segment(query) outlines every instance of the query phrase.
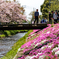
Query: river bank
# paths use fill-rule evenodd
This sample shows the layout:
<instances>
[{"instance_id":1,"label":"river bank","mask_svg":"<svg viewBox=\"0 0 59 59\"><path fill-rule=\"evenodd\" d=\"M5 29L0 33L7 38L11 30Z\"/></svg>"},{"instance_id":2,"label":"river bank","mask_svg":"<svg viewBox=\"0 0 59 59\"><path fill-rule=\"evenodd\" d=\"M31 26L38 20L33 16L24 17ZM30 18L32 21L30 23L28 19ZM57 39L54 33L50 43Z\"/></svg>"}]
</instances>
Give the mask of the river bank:
<instances>
[{"instance_id":1,"label":"river bank","mask_svg":"<svg viewBox=\"0 0 59 59\"><path fill-rule=\"evenodd\" d=\"M0 39L4 39L3 38L11 36L16 34L19 33L27 32L29 30L6 30L2 31L1 29L0 34Z\"/></svg>"},{"instance_id":2,"label":"river bank","mask_svg":"<svg viewBox=\"0 0 59 59\"><path fill-rule=\"evenodd\" d=\"M17 41L12 47L12 48L6 55L1 58L0 59L13 59L13 58L16 54L20 46L21 47L24 43L25 45L26 39L28 36L30 32L32 32L32 30L31 30L29 31L27 31L29 32L24 35L26 36L24 36Z\"/></svg>"}]
</instances>

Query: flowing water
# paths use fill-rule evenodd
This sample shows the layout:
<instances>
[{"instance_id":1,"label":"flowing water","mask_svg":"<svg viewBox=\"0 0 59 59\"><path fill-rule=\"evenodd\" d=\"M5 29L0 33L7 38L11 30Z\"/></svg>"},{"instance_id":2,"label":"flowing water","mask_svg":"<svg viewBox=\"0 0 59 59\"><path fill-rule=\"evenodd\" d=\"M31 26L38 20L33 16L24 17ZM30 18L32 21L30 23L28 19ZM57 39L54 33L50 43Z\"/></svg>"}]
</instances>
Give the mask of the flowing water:
<instances>
[{"instance_id":1,"label":"flowing water","mask_svg":"<svg viewBox=\"0 0 59 59\"><path fill-rule=\"evenodd\" d=\"M27 33L27 32L23 33L19 33L13 36L7 37L1 40L0 41L0 58L4 56L11 48L12 50L12 47L14 44L15 43Z\"/></svg>"}]
</instances>

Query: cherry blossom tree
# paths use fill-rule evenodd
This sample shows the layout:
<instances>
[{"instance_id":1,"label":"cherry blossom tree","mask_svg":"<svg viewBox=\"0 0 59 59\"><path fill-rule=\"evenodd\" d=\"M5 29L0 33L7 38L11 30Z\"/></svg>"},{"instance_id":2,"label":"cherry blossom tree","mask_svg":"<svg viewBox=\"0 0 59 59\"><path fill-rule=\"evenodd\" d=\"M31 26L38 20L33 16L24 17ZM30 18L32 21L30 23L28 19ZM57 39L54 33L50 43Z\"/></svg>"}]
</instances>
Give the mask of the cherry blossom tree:
<instances>
[{"instance_id":1,"label":"cherry blossom tree","mask_svg":"<svg viewBox=\"0 0 59 59\"><path fill-rule=\"evenodd\" d=\"M27 21L26 16L24 14L24 8L20 6L21 5L13 1L8 1L0 0L0 22L9 22L7 23L12 22L17 22L22 23L23 20Z\"/></svg>"}]
</instances>

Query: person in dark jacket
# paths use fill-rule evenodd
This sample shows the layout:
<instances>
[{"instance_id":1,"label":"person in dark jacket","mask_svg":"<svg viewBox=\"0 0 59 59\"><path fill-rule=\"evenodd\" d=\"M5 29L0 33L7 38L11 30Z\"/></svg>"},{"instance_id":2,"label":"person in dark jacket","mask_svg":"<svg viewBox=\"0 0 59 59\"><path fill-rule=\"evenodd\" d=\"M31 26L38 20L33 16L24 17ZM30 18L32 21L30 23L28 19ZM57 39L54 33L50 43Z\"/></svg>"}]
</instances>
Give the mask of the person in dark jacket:
<instances>
[{"instance_id":1,"label":"person in dark jacket","mask_svg":"<svg viewBox=\"0 0 59 59\"><path fill-rule=\"evenodd\" d=\"M58 12L58 16L57 20L59 23L59 10Z\"/></svg>"},{"instance_id":2,"label":"person in dark jacket","mask_svg":"<svg viewBox=\"0 0 59 59\"><path fill-rule=\"evenodd\" d=\"M49 10L49 24L52 24L51 13Z\"/></svg>"},{"instance_id":3,"label":"person in dark jacket","mask_svg":"<svg viewBox=\"0 0 59 59\"><path fill-rule=\"evenodd\" d=\"M54 13L55 12L51 11L51 22L52 22ZM51 23L51 24L52 24L53 23Z\"/></svg>"},{"instance_id":4,"label":"person in dark jacket","mask_svg":"<svg viewBox=\"0 0 59 59\"><path fill-rule=\"evenodd\" d=\"M38 20L39 14L38 9L36 9L36 12L34 14L34 19L35 17L34 24L35 24L36 20L38 25L39 20L39 18Z\"/></svg>"}]
</instances>

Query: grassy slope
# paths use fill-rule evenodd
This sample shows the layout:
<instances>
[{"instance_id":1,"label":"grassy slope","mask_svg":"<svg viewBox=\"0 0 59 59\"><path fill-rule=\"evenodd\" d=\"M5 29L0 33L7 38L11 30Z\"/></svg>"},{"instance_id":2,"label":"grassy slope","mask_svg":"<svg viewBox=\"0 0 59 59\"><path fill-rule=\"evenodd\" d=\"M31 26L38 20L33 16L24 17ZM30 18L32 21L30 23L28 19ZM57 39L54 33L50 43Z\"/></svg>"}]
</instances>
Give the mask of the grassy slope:
<instances>
[{"instance_id":1,"label":"grassy slope","mask_svg":"<svg viewBox=\"0 0 59 59\"><path fill-rule=\"evenodd\" d=\"M20 39L15 43L10 51L2 58L0 59L13 59L13 58L16 54L18 50L18 48L19 48L26 42L26 38L29 34L30 33L33 31L31 30L29 31L27 31L29 32L25 34L25 36Z\"/></svg>"}]
</instances>

